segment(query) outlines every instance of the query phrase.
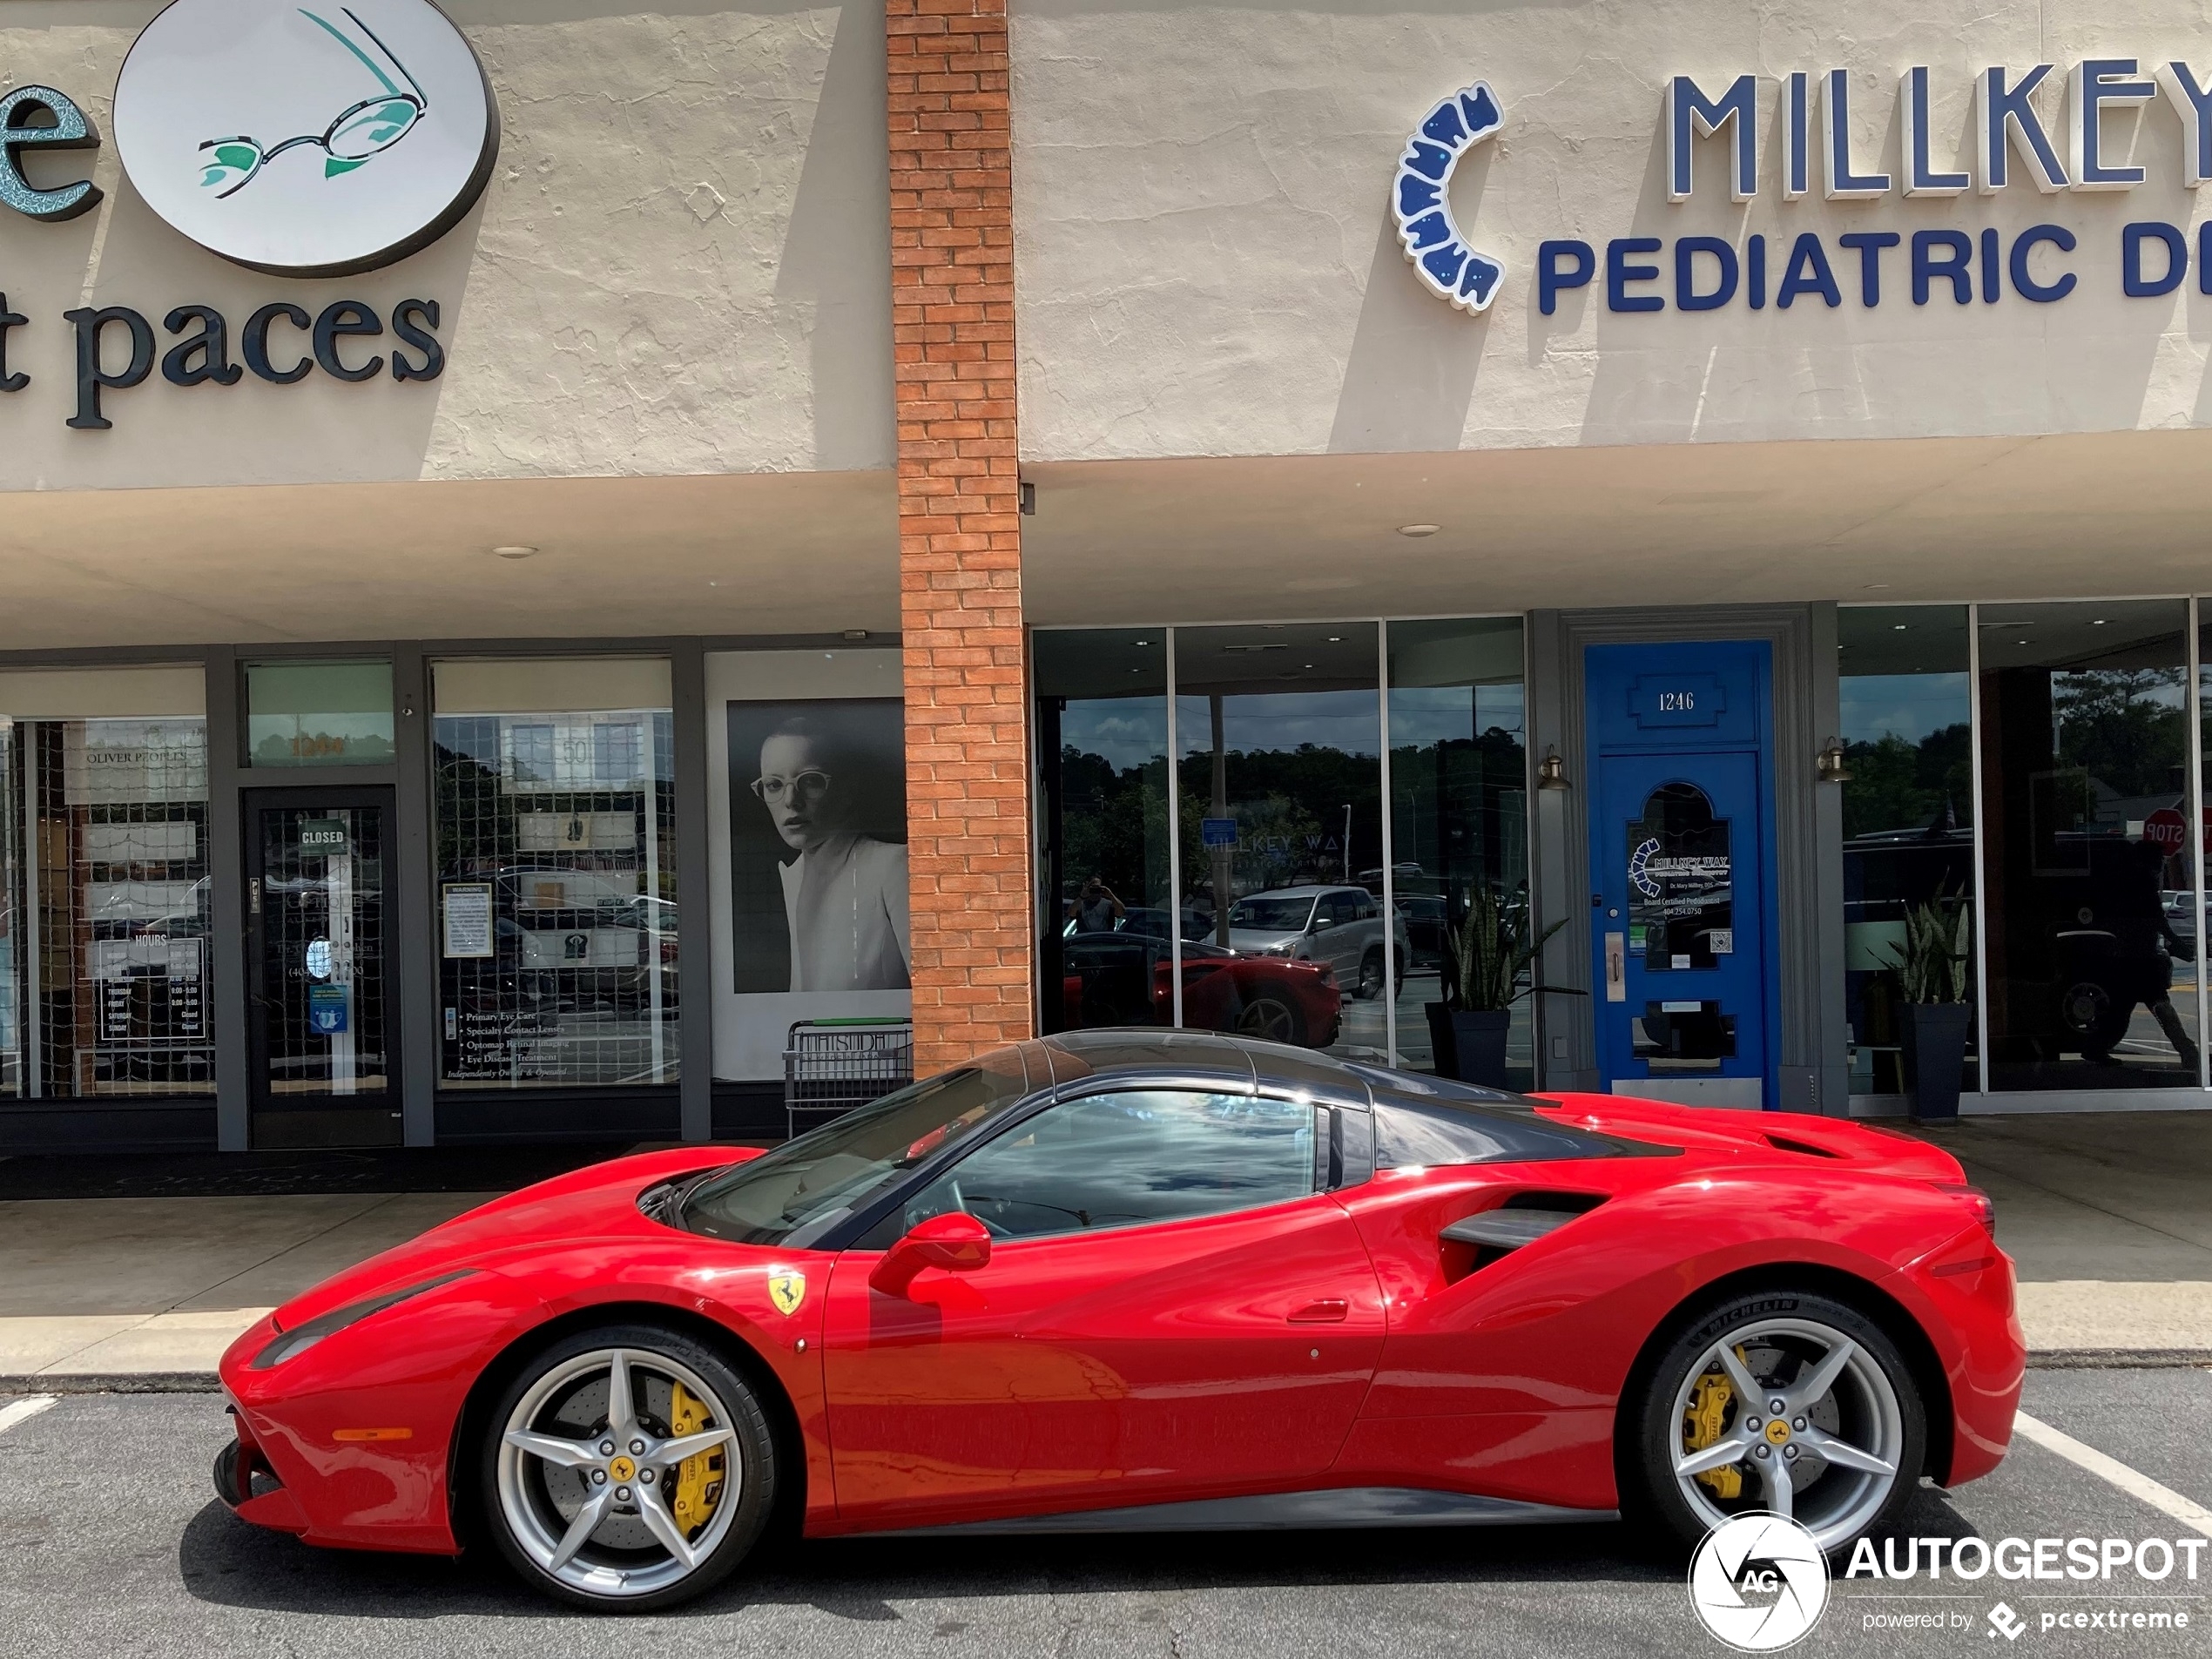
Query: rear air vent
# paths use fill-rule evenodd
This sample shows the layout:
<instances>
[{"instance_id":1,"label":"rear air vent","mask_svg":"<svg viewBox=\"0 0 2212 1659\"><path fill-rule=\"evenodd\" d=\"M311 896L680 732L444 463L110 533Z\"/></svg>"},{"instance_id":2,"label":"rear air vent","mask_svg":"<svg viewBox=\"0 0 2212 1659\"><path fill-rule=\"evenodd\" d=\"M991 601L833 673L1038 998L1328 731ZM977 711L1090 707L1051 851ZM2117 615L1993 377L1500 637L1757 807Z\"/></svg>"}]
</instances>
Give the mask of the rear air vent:
<instances>
[{"instance_id":1,"label":"rear air vent","mask_svg":"<svg viewBox=\"0 0 2212 1659\"><path fill-rule=\"evenodd\" d=\"M1483 1210L1446 1226L1439 1235L1447 1282L1454 1282L1542 1238L1604 1202L1602 1195L1546 1191L1524 1191L1513 1194L1494 1208Z\"/></svg>"},{"instance_id":2,"label":"rear air vent","mask_svg":"<svg viewBox=\"0 0 2212 1659\"><path fill-rule=\"evenodd\" d=\"M1770 1133L1762 1136L1773 1150L1798 1155L1832 1159L1841 1156L1830 1149L1804 1141Z\"/></svg>"}]
</instances>

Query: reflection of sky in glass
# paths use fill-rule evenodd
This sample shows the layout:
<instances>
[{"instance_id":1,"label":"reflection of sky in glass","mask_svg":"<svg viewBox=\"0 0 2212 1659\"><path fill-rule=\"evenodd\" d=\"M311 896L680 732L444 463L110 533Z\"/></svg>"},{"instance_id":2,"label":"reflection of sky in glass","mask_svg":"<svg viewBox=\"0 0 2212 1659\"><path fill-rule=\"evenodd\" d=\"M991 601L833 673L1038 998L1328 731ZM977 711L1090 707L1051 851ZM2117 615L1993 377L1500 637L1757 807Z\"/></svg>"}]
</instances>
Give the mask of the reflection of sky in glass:
<instances>
[{"instance_id":1,"label":"reflection of sky in glass","mask_svg":"<svg viewBox=\"0 0 2212 1659\"><path fill-rule=\"evenodd\" d=\"M1472 738L1495 726L1518 737L1524 724L1524 686L1517 683L1467 687L1424 687L1393 689L1390 694L1390 735L1393 748Z\"/></svg>"},{"instance_id":2,"label":"reflection of sky in glass","mask_svg":"<svg viewBox=\"0 0 2212 1659\"><path fill-rule=\"evenodd\" d=\"M1968 675L1964 672L1949 673L1844 676L1840 684L1842 738L1846 742L1875 741L1890 733L1918 745L1939 729L1966 722L1970 717Z\"/></svg>"},{"instance_id":3,"label":"reflection of sky in glass","mask_svg":"<svg viewBox=\"0 0 2212 1659\"><path fill-rule=\"evenodd\" d=\"M1332 691L1302 691L1229 696L1223 698L1224 748L1231 752L1294 751L1307 745L1353 755L1379 755L1378 698L1373 690ZM1185 753L1211 753L1211 732L1209 698L1186 696L1179 699L1179 738Z\"/></svg>"},{"instance_id":4,"label":"reflection of sky in glass","mask_svg":"<svg viewBox=\"0 0 2212 1659\"><path fill-rule=\"evenodd\" d=\"M1118 772L1159 761L1166 755L1165 696L1143 698L1069 701L1062 716L1062 743L1082 752L1102 756Z\"/></svg>"}]
</instances>

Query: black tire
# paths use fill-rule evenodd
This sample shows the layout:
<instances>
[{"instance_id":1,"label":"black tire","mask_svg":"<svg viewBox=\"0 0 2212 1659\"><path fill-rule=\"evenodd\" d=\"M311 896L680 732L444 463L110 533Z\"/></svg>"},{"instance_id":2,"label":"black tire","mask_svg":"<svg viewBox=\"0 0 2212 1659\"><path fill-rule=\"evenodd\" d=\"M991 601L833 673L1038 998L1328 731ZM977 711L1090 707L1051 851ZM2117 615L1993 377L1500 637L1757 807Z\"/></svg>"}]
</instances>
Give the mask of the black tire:
<instances>
[{"instance_id":1,"label":"black tire","mask_svg":"<svg viewBox=\"0 0 2212 1659\"><path fill-rule=\"evenodd\" d=\"M1355 999L1362 1001L1372 1000L1382 995L1385 981L1383 952L1379 947L1368 951L1362 958L1353 993Z\"/></svg>"},{"instance_id":2,"label":"black tire","mask_svg":"<svg viewBox=\"0 0 2212 1659\"><path fill-rule=\"evenodd\" d=\"M1738 1493L1724 1499L1695 1477L1679 1478L1675 1467L1695 1420L1676 1415L1678 1401L1713 1372L1706 1362L1724 1337L1748 1332L1750 1339L1730 1345L1767 1367L1751 1369L1770 1398L1744 1411L1731 1386L1726 1436L1755 1446L1764 1437L1747 1432L1747 1423L1777 1421L1755 1416L1800 1379L1811 1382L1819 1363L1813 1337L1792 1335L1793 1327L1822 1327L1849 1340L1880 1381L1852 1359L1817 1406L1811 1435L1794 1406L1782 1426L1799 1431L1761 1459L1806 1450L1811 1455L1787 1467L1814 1473L1791 1498L1792 1514L1813 1530L1831 1555L1846 1552L1857 1538L1894 1520L1917 1488L1927 1444L1925 1409L1914 1373L1886 1332L1860 1310L1824 1294L1788 1288L1731 1297L1687 1317L1668 1342L1633 1399L1623 1399L1616 1431L1616 1465L1624 1514L1658 1538L1687 1551L1730 1514L1773 1507L1764 1473L1779 1463L1754 1460L1750 1452L1736 1466ZM1885 1477L1827 1462L1819 1451L1830 1426L1849 1451L1867 1441L1892 1464L1894 1473ZM1893 1421L1880 1403L1884 1383L1896 1410ZM1766 1326L1779 1331L1770 1349L1758 1333ZM1836 1480L1823 1499L1821 1482Z\"/></svg>"},{"instance_id":3,"label":"black tire","mask_svg":"<svg viewBox=\"0 0 2212 1659\"><path fill-rule=\"evenodd\" d=\"M647 1611L671 1607L704 1595L728 1577L751 1554L775 1508L778 1465L774 1438L755 1389L719 1352L684 1332L654 1325L622 1323L575 1332L548 1345L523 1362L486 1419L478 1456L479 1501L482 1526L512 1569L526 1582L556 1600L599 1611ZM604 1593L566 1581L546 1568L516 1534L502 1487L502 1453L509 1421L542 1381L595 1354L616 1349L631 1357L631 1375L638 1378L639 1413L652 1412L651 1365L657 1359L688 1371L726 1411L727 1420L709 1425L730 1429L722 1473L737 1477L737 1494L727 1521L718 1513L693 1530L692 1541L707 1551L675 1581L636 1592ZM541 1472L534 1493L542 1514L552 1502ZM556 1508L543 1518L553 1526L563 1519ZM610 1512L609 1522L621 1523L625 1516ZM589 1416L589 1403L570 1409ZM586 1440L604 1431L590 1427Z\"/></svg>"},{"instance_id":4,"label":"black tire","mask_svg":"<svg viewBox=\"0 0 2212 1659\"><path fill-rule=\"evenodd\" d=\"M1231 1024L1239 1035L1298 1046L1307 1046L1305 1022L1297 1005L1286 993L1270 986L1258 989L1243 1003Z\"/></svg>"}]
</instances>

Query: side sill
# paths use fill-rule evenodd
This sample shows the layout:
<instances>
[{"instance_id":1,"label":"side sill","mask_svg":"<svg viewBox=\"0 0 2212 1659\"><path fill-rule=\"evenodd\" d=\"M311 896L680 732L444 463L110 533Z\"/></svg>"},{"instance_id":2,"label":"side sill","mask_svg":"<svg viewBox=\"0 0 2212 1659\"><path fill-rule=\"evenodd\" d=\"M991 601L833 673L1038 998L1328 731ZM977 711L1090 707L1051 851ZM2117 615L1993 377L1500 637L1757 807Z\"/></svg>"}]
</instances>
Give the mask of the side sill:
<instances>
[{"instance_id":1,"label":"side sill","mask_svg":"<svg viewBox=\"0 0 2212 1659\"><path fill-rule=\"evenodd\" d=\"M1403 1527L1602 1523L1618 1521L1619 1511L1569 1508L1503 1499L1415 1488L1363 1487L1068 1512L902 1529L875 1536L922 1536L1250 1530L1296 1530Z\"/></svg>"}]
</instances>

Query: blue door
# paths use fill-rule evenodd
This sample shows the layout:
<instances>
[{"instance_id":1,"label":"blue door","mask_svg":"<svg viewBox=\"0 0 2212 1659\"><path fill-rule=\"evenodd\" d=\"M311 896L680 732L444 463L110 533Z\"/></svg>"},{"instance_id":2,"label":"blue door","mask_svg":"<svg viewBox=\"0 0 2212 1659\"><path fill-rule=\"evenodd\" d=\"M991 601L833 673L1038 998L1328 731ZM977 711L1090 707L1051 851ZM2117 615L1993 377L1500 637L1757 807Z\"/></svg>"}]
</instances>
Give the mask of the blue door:
<instances>
[{"instance_id":1,"label":"blue door","mask_svg":"<svg viewBox=\"0 0 2212 1659\"><path fill-rule=\"evenodd\" d=\"M1777 1104L1778 1003L1773 862L1770 647L1762 641L1588 647L1585 657L1588 752L1595 761L1588 826L1598 1054L1602 1084L1614 1091L1716 1106L1758 1109Z\"/></svg>"}]
</instances>

